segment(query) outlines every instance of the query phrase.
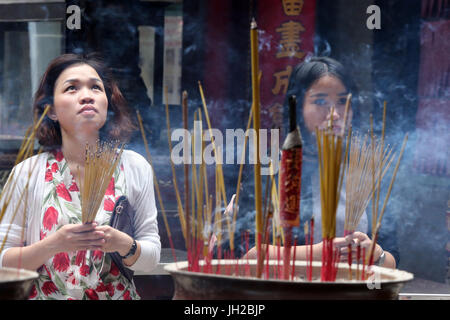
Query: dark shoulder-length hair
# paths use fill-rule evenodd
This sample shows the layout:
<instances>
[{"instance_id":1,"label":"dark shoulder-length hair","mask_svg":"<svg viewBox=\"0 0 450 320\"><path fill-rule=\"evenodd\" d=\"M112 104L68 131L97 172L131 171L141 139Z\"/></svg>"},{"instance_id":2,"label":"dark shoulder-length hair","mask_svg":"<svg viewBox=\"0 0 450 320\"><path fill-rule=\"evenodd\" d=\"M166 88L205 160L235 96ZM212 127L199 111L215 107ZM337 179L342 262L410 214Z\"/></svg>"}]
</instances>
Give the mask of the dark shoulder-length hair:
<instances>
[{"instance_id":1,"label":"dark shoulder-length hair","mask_svg":"<svg viewBox=\"0 0 450 320\"><path fill-rule=\"evenodd\" d=\"M33 110L36 119L39 119L43 113L47 105L53 105L53 99L55 83L60 74L66 69L74 65L85 64L91 66L99 75L103 83L108 101L107 119L104 125L100 130L99 134L101 140L117 140L123 142L127 142L132 133L136 128L131 119L126 101L113 78L110 70L95 52L87 55L71 54L63 54L51 61L43 75L34 97ZM39 143L47 150L52 150L60 148L62 144L62 139L60 126L58 122L51 120L46 114L36 133L36 135Z\"/></svg>"},{"instance_id":2,"label":"dark shoulder-length hair","mask_svg":"<svg viewBox=\"0 0 450 320\"><path fill-rule=\"evenodd\" d=\"M329 57L313 57L297 65L293 70L290 77L286 97L284 104L283 113L284 120L283 122L284 128L287 128L288 118L288 100L291 95L295 95L297 100L297 121L299 126L300 126L302 137L306 144L305 146L308 150L308 144L315 144L315 141L307 129L303 117L303 108L305 93L319 78L326 76L333 76L340 80L348 91L352 94L352 100L353 118L356 118L357 109L354 104L357 89L347 71L341 63Z\"/></svg>"}]
</instances>

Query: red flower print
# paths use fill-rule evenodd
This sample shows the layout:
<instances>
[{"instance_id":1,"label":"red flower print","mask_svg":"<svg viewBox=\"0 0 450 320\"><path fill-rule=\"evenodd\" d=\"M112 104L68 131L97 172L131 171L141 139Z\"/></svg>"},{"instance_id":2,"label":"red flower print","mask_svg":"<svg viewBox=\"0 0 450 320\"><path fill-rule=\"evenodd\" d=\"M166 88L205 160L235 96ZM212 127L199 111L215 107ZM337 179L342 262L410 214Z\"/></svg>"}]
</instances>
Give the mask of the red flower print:
<instances>
[{"instance_id":1,"label":"red flower print","mask_svg":"<svg viewBox=\"0 0 450 320\"><path fill-rule=\"evenodd\" d=\"M56 161L60 162L62 161L64 157L62 151L58 151L54 153L54 154Z\"/></svg>"},{"instance_id":2,"label":"red flower print","mask_svg":"<svg viewBox=\"0 0 450 320\"><path fill-rule=\"evenodd\" d=\"M114 177L112 177L108 186L106 190L105 195L113 195L114 197L115 193L115 188L114 190L115 186Z\"/></svg>"},{"instance_id":3,"label":"red flower print","mask_svg":"<svg viewBox=\"0 0 450 320\"><path fill-rule=\"evenodd\" d=\"M128 289L124 294L123 297L124 300L131 300L130 295L130 293Z\"/></svg>"},{"instance_id":4,"label":"red flower print","mask_svg":"<svg viewBox=\"0 0 450 320\"><path fill-rule=\"evenodd\" d=\"M97 294L94 289L86 289L85 291L85 295L91 300L99 300L99 298Z\"/></svg>"},{"instance_id":5,"label":"red flower print","mask_svg":"<svg viewBox=\"0 0 450 320\"><path fill-rule=\"evenodd\" d=\"M34 284L31 290L31 292L29 298L30 299L32 299L36 297L37 293L36 287Z\"/></svg>"},{"instance_id":6,"label":"red flower print","mask_svg":"<svg viewBox=\"0 0 450 320\"><path fill-rule=\"evenodd\" d=\"M47 160L46 164L46 168L50 167L49 166L49 162Z\"/></svg>"},{"instance_id":7,"label":"red flower print","mask_svg":"<svg viewBox=\"0 0 450 320\"><path fill-rule=\"evenodd\" d=\"M119 291L123 291L125 288L123 284L121 283L120 282L117 286L117 288Z\"/></svg>"},{"instance_id":8,"label":"red flower print","mask_svg":"<svg viewBox=\"0 0 450 320\"><path fill-rule=\"evenodd\" d=\"M70 187L69 190L69 191L74 192L78 192L79 190L77 186L76 182L73 182Z\"/></svg>"},{"instance_id":9,"label":"red flower print","mask_svg":"<svg viewBox=\"0 0 450 320\"><path fill-rule=\"evenodd\" d=\"M53 293L53 292L57 292L58 290L54 283L51 281L47 281L43 284L42 289L43 293L47 296Z\"/></svg>"},{"instance_id":10,"label":"red flower print","mask_svg":"<svg viewBox=\"0 0 450 320\"><path fill-rule=\"evenodd\" d=\"M62 198L69 202L73 200L72 199L71 196L66 187L64 184L65 183L60 183L56 188L57 195Z\"/></svg>"},{"instance_id":11,"label":"red flower print","mask_svg":"<svg viewBox=\"0 0 450 320\"><path fill-rule=\"evenodd\" d=\"M103 292L107 291L109 295L110 296L112 297L113 296L115 291L114 286L110 283L109 283L106 285L102 282L101 281L95 290L97 292Z\"/></svg>"},{"instance_id":12,"label":"red flower print","mask_svg":"<svg viewBox=\"0 0 450 320\"><path fill-rule=\"evenodd\" d=\"M69 275L68 279L67 280L68 282L69 280L72 285L77 285L78 283L78 282L72 271Z\"/></svg>"},{"instance_id":13,"label":"red flower print","mask_svg":"<svg viewBox=\"0 0 450 320\"><path fill-rule=\"evenodd\" d=\"M113 211L115 203L111 199L107 198L104 202L104 210L107 211Z\"/></svg>"},{"instance_id":14,"label":"red flower print","mask_svg":"<svg viewBox=\"0 0 450 320\"><path fill-rule=\"evenodd\" d=\"M95 250L92 252L92 256L94 260L100 260L103 256L103 252L99 250Z\"/></svg>"},{"instance_id":15,"label":"red flower print","mask_svg":"<svg viewBox=\"0 0 450 320\"><path fill-rule=\"evenodd\" d=\"M53 226L57 224L58 218L58 212L54 207L50 206L46 211L44 214L43 223L44 228L47 230L51 230L53 227Z\"/></svg>"},{"instance_id":16,"label":"red flower print","mask_svg":"<svg viewBox=\"0 0 450 320\"><path fill-rule=\"evenodd\" d=\"M70 261L67 253L63 252L56 254L53 259L53 267L58 271L63 272L67 270L70 264Z\"/></svg>"},{"instance_id":17,"label":"red flower print","mask_svg":"<svg viewBox=\"0 0 450 320\"><path fill-rule=\"evenodd\" d=\"M55 162L54 162L51 167L51 169L52 173L53 173L57 172L59 168L58 169L58 164Z\"/></svg>"},{"instance_id":18,"label":"red flower print","mask_svg":"<svg viewBox=\"0 0 450 320\"><path fill-rule=\"evenodd\" d=\"M89 274L90 269L88 265L84 264L86 265L81 266L80 269L80 274L85 277Z\"/></svg>"},{"instance_id":19,"label":"red flower print","mask_svg":"<svg viewBox=\"0 0 450 320\"><path fill-rule=\"evenodd\" d=\"M75 263L76 265L80 266L86 263L86 250L82 250L77 252Z\"/></svg>"},{"instance_id":20,"label":"red flower print","mask_svg":"<svg viewBox=\"0 0 450 320\"><path fill-rule=\"evenodd\" d=\"M51 170L47 170L45 176L45 181L47 182L52 181L53 177Z\"/></svg>"},{"instance_id":21,"label":"red flower print","mask_svg":"<svg viewBox=\"0 0 450 320\"><path fill-rule=\"evenodd\" d=\"M111 262L111 264L110 273L114 276L118 276L120 272L118 268L117 267L114 262Z\"/></svg>"},{"instance_id":22,"label":"red flower print","mask_svg":"<svg viewBox=\"0 0 450 320\"><path fill-rule=\"evenodd\" d=\"M40 233L40 240L44 239L46 237L46 233L41 230Z\"/></svg>"},{"instance_id":23,"label":"red flower print","mask_svg":"<svg viewBox=\"0 0 450 320\"><path fill-rule=\"evenodd\" d=\"M113 297L112 296L114 295L115 291L114 287L112 283L109 283L107 286L106 290L108 291L109 296Z\"/></svg>"},{"instance_id":24,"label":"red flower print","mask_svg":"<svg viewBox=\"0 0 450 320\"><path fill-rule=\"evenodd\" d=\"M99 282L99 283L96 289L94 290L97 292L103 292L107 290L107 288L103 282Z\"/></svg>"}]
</instances>

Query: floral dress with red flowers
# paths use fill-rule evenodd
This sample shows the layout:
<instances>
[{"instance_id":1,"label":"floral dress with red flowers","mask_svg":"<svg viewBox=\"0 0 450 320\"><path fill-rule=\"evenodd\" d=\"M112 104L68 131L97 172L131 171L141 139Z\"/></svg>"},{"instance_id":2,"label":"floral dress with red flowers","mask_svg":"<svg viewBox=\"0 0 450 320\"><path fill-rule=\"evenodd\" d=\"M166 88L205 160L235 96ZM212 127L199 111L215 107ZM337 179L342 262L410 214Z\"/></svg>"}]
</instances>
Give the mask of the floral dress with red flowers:
<instances>
[{"instance_id":1,"label":"floral dress with red flowers","mask_svg":"<svg viewBox=\"0 0 450 320\"><path fill-rule=\"evenodd\" d=\"M72 299L81 300L116 299L140 299L133 282L129 282L127 278L121 274L118 268L112 261L110 256L99 250L89 251L84 250L75 252L62 252L49 259L38 271L39 277L35 282L29 299L54 299L63 300ZM66 224L81 224L81 210L79 189L60 150L48 154L45 178L44 199L42 208L40 238L41 240L53 233ZM126 193L125 177L122 164L116 168L107 190L95 220L100 225L108 225L117 198Z\"/></svg>"}]
</instances>

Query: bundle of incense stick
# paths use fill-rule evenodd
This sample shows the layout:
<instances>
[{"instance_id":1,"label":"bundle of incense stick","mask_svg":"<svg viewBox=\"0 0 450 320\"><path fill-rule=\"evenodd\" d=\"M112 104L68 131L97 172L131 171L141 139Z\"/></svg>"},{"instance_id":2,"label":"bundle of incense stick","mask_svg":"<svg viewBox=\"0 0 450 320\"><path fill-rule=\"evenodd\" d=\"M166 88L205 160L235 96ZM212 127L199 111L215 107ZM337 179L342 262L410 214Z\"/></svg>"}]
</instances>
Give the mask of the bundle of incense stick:
<instances>
[{"instance_id":1,"label":"bundle of incense stick","mask_svg":"<svg viewBox=\"0 0 450 320\"><path fill-rule=\"evenodd\" d=\"M332 129L328 128L324 130L320 130L316 127L316 135L318 150L319 171L320 181L321 208L322 216L322 233L323 243L322 264L321 277L322 281L334 281L336 272L336 258L338 257L333 250L333 241L336 231L336 213L340 195L340 187L344 169L342 163L342 144L343 140L342 136L334 134Z\"/></svg>"},{"instance_id":2,"label":"bundle of incense stick","mask_svg":"<svg viewBox=\"0 0 450 320\"><path fill-rule=\"evenodd\" d=\"M82 223L92 223L95 219L97 213L103 200L107 188L111 180L113 174L122 154L124 145L122 145L119 151L118 149L120 142L97 142L97 145L94 147L86 145L86 149L84 173L83 187L81 189L81 197L82 219Z\"/></svg>"},{"instance_id":3,"label":"bundle of incense stick","mask_svg":"<svg viewBox=\"0 0 450 320\"><path fill-rule=\"evenodd\" d=\"M383 140L375 140L368 143L368 134L363 137L359 134L352 134L351 139L349 155L346 168L346 196L345 217L344 236L355 231L363 215L374 192L374 185L378 185L382 182L378 180L383 178L393 161L393 155L392 148L383 145ZM375 176L375 183L366 183Z\"/></svg>"},{"instance_id":4,"label":"bundle of incense stick","mask_svg":"<svg viewBox=\"0 0 450 320\"><path fill-rule=\"evenodd\" d=\"M388 189L382 207L381 212L379 212L379 206L380 188L381 178L378 179L377 183L375 182L376 178L374 172L376 171L372 168L372 186L374 190L372 194L372 243L370 247L367 255L363 255L365 263L369 266L373 264L374 254L382 219L384 215L385 211L399 167L401 159L403 155L406 145L408 138L408 132L404 138L400 152L398 156L396 165L394 169ZM371 115L371 138L374 142L373 125L373 119ZM385 122L386 106L386 102L384 105L383 123ZM382 140L384 143L384 126L383 124ZM375 163L373 159L371 164L374 169ZM380 176L382 172L378 172Z\"/></svg>"}]
</instances>

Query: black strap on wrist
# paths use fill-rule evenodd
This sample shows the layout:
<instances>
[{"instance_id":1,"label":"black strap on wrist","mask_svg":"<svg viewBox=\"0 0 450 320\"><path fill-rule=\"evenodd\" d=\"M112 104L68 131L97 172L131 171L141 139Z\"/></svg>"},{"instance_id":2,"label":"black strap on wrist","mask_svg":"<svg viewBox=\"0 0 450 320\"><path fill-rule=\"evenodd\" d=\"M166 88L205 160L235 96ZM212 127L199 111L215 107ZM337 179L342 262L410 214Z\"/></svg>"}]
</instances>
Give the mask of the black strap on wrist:
<instances>
[{"instance_id":1,"label":"black strap on wrist","mask_svg":"<svg viewBox=\"0 0 450 320\"><path fill-rule=\"evenodd\" d=\"M119 256L123 259L125 259L129 257L134 255L136 251L137 247L136 239L135 241L133 238L133 243L129 251L125 256L121 256L119 253Z\"/></svg>"}]
</instances>

